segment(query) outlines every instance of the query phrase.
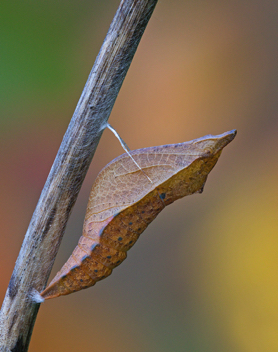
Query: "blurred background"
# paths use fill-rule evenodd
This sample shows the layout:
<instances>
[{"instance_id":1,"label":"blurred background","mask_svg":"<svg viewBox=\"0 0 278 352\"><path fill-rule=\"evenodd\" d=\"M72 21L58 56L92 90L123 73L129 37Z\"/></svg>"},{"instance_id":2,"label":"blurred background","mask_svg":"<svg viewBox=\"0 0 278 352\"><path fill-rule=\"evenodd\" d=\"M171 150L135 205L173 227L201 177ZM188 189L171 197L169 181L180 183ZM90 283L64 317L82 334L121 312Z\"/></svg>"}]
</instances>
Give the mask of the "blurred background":
<instances>
[{"instance_id":1,"label":"blurred background","mask_svg":"<svg viewBox=\"0 0 278 352\"><path fill-rule=\"evenodd\" d=\"M165 352L174 351L235 352L278 351L278 287L277 146L278 2L267 0L219 1L215 0L171 1L159 0L123 85L109 121L131 149L186 141L208 134L218 134L236 128L239 134L226 149L209 177L203 194L185 198L168 207L148 228L130 251L127 259L110 277L87 290L45 302L40 308L29 351L100 351ZM0 26L0 195L1 232L0 237L0 296L2 303L22 241L49 171L94 61L120 0L17 1L1 3ZM51 275L51 279L65 262L76 245L80 236L89 192L97 173L112 159L124 152L110 131L105 131L71 217Z\"/></svg>"}]
</instances>

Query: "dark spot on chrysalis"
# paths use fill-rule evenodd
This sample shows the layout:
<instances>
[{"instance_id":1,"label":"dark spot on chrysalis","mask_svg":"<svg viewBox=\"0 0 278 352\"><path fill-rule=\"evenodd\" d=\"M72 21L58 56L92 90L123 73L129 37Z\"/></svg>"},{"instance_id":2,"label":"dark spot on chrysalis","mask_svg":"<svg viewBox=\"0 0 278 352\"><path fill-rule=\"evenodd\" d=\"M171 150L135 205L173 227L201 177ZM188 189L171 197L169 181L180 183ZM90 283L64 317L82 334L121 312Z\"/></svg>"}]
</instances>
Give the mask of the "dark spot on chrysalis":
<instances>
[{"instance_id":1,"label":"dark spot on chrysalis","mask_svg":"<svg viewBox=\"0 0 278 352\"><path fill-rule=\"evenodd\" d=\"M119 260L115 263L117 264L121 263L121 260Z\"/></svg>"},{"instance_id":2,"label":"dark spot on chrysalis","mask_svg":"<svg viewBox=\"0 0 278 352\"><path fill-rule=\"evenodd\" d=\"M99 271L96 269L93 271L97 273Z\"/></svg>"},{"instance_id":3,"label":"dark spot on chrysalis","mask_svg":"<svg viewBox=\"0 0 278 352\"><path fill-rule=\"evenodd\" d=\"M80 279L80 282L83 282L83 279Z\"/></svg>"},{"instance_id":4,"label":"dark spot on chrysalis","mask_svg":"<svg viewBox=\"0 0 278 352\"><path fill-rule=\"evenodd\" d=\"M138 228L138 232L142 231L141 230L141 228Z\"/></svg>"},{"instance_id":5,"label":"dark spot on chrysalis","mask_svg":"<svg viewBox=\"0 0 278 352\"><path fill-rule=\"evenodd\" d=\"M210 150L205 150L204 155L206 157L208 157L212 154Z\"/></svg>"},{"instance_id":6,"label":"dark spot on chrysalis","mask_svg":"<svg viewBox=\"0 0 278 352\"><path fill-rule=\"evenodd\" d=\"M118 241L122 241L122 237L120 237L119 236Z\"/></svg>"},{"instance_id":7,"label":"dark spot on chrysalis","mask_svg":"<svg viewBox=\"0 0 278 352\"><path fill-rule=\"evenodd\" d=\"M107 255L107 259L111 259L111 258L110 254L108 257Z\"/></svg>"},{"instance_id":8,"label":"dark spot on chrysalis","mask_svg":"<svg viewBox=\"0 0 278 352\"><path fill-rule=\"evenodd\" d=\"M130 244L134 243L133 242L132 239L129 243Z\"/></svg>"},{"instance_id":9,"label":"dark spot on chrysalis","mask_svg":"<svg viewBox=\"0 0 278 352\"><path fill-rule=\"evenodd\" d=\"M133 223L131 222L129 222L130 227Z\"/></svg>"},{"instance_id":10,"label":"dark spot on chrysalis","mask_svg":"<svg viewBox=\"0 0 278 352\"><path fill-rule=\"evenodd\" d=\"M144 214L146 212L144 210L140 213Z\"/></svg>"},{"instance_id":11,"label":"dark spot on chrysalis","mask_svg":"<svg viewBox=\"0 0 278 352\"><path fill-rule=\"evenodd\" d=\"M165 199L166 195L165 193L162 193L159 195L162 200Z\"/></svg>"}]
</instances>

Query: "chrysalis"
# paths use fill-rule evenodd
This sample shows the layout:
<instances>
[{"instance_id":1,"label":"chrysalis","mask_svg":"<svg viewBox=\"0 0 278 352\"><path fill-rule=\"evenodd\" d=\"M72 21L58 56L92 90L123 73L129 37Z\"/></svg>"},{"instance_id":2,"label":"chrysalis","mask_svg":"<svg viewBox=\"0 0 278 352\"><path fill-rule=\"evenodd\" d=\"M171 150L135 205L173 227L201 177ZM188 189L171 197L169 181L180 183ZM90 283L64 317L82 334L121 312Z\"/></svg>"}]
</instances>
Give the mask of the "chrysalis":
<instances>
[{"instance_id":1,"label":"chrysalis","mask_svg":"<svg viewBox=\"0 0 278 352\"><path fill-rule=\"evenodd\" d=\"M93 286L96 282L105 278L111 274L113 269L121 263L127 257L127 252L134 244L140 235L161 211L165 206L184 196L196 193L201 193L209 173L217 162L223 148L235 138L236 129L221 135L215 136L210 135L184 143L139 149L130 152L134 160L127 154L123 154L108 164L99 174L91 190L83 228L83 232L77 246L68 260L49 285L41 294L41 298L48 299L69 294L76 291ZM140 165L140 170L136 164Z\"/></svg>"}]
</instances>

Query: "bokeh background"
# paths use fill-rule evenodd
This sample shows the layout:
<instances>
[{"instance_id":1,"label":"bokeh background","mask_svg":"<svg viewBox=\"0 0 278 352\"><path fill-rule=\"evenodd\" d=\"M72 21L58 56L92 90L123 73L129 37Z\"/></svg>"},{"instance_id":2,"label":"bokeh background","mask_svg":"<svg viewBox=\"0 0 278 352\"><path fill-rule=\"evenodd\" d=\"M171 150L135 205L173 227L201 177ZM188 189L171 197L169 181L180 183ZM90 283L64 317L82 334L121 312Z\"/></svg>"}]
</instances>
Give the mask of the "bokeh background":
<instances>
[{"instance_id":1,"label":"bokeh background","mask_svg":"<svg viewBox=\"0 0 278 352\"><path fill-rule=\"evenodd\" d=\"M100 351L165 352L174 351L235 352L278 351L278 284L277 149L278 3L274 1L244 0L237 1L217 0L173 1L160 0L140 44L109 120L131 149L186 141L208 134L219 134L235 128L239 131L236 139L225 149L217 165L210 175L203 194L185 198L168 207L148 228L130 251L127 260L108 278L92 288L64 297L48 301L41 306L30 345L30 351ZM0 244L0 297L2 302L28 224L53 161L94 61L119 3L115 0L20 1L2 1L0 19L0 210L1 223ZM81 232L89 191L98 172L110 161L124 151L110 131L105 131L69 222L51 277L59 270L76 245Z\"/></svg>"}]
</instances>

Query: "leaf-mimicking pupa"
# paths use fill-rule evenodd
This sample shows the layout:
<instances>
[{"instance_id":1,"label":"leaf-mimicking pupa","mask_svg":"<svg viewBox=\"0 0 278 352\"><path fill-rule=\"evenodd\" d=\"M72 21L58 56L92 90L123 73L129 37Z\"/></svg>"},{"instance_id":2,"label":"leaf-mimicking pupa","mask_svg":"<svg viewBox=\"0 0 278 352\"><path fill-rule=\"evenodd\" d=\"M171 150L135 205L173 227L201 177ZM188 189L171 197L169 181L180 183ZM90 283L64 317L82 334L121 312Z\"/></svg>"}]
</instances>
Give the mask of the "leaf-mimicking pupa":
<instances>
[{"instance_id":1,"label":"leaf-mimicking pupa","mask_svg":"<svg viewBox=\"0 0 278 352\"><path fill-rule=\"evenodd\" d=\"M139 149L129 152L141 169L137 166L128 154L121 155L108 164L99 174L91 190L83 228L83 233L73 253L45 290L41 294L41 298L48 299L71 293L91 286L110 275L113 269L121 263L127 257L127 252L134 244L139 236L162 210L167 205L182 197L202 191L208 175L216 163L224 147L233 140L236 134L236 130L232 130L221 135L215 136L210 135L184 143Z\"/></svg>"}]
</instances>

